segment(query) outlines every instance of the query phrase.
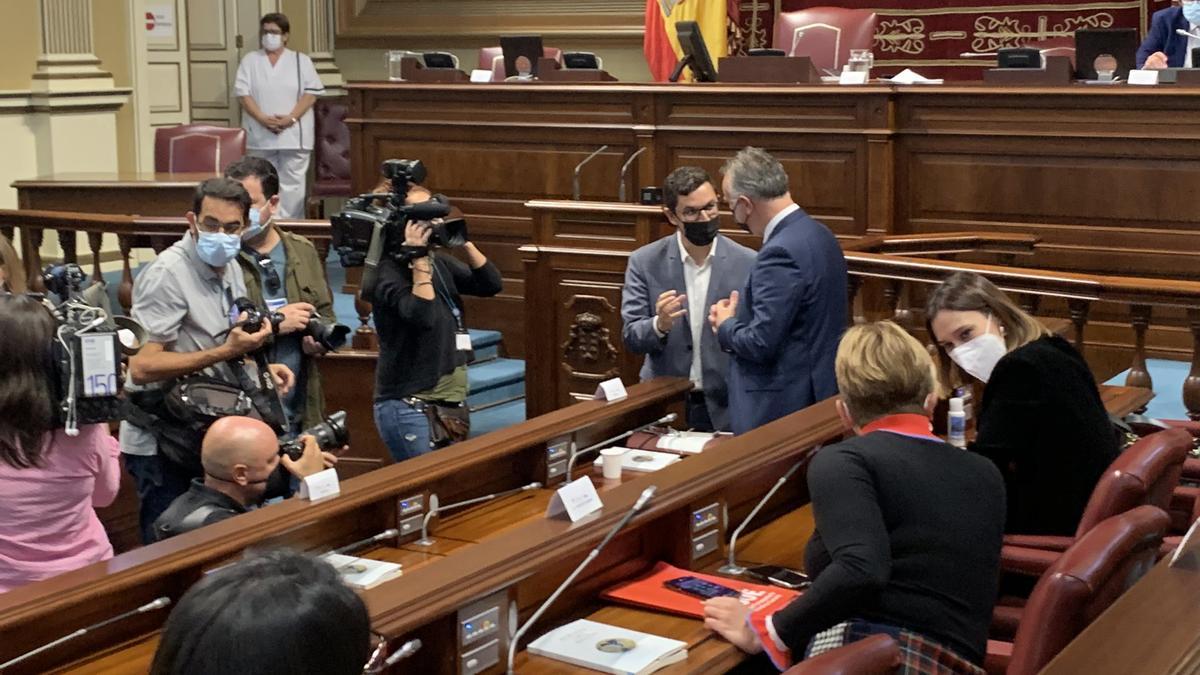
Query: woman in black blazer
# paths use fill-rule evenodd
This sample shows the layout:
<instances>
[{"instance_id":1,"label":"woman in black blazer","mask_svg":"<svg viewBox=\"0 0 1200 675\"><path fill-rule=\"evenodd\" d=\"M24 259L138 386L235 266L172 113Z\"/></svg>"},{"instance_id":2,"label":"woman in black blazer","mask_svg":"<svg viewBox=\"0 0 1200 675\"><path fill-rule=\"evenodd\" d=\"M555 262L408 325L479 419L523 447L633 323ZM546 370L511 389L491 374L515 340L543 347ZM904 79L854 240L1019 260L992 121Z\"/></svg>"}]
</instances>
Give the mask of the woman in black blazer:
<instances>
[{"instance_id":1,"label":"woman in black blazer","mask_svg":"<svg viewBox=\"0 0 1200 675\"><path fill-rule=\"evenodd\" d=\"M946 279L930 296L926 308L927 328L936 341L941 356L943 376L950 387L962 383L964 371L985 384L977 421L977 436L970 448L994 461L1005 478L1008 499L1006 533L1073 535L1096 482L1119 453L1117 439L1093 375L1081 355L1065 340L1049 332L1041 323L1021 310L995 285L975 273L959 272Z\"/></svg>"}]
</instances>

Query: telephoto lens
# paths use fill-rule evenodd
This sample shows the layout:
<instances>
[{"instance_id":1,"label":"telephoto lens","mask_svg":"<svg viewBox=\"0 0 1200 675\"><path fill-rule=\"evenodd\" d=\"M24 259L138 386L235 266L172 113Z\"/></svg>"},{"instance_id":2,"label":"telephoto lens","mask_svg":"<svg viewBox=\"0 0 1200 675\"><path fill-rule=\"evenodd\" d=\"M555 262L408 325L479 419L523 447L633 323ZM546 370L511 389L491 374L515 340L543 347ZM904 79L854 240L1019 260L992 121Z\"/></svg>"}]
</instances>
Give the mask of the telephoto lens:
<instances>
[{"instance_id":1,"label":"telephoto lens","mask_svg":"<svg viewBox=\"0 0 1200 675\"><path fill-rule=\"evenodd\" d=\"M300 459L303 454L304 444L300 437L307 435L313 436L322 452L331 452L341 448L349 443L349 433L346 424L346 411L337 411L325 417L324 421L302 432L297 437L281 442L279 450L281 455L286 455L295 461Z\"/></svg>"}]
</instances>

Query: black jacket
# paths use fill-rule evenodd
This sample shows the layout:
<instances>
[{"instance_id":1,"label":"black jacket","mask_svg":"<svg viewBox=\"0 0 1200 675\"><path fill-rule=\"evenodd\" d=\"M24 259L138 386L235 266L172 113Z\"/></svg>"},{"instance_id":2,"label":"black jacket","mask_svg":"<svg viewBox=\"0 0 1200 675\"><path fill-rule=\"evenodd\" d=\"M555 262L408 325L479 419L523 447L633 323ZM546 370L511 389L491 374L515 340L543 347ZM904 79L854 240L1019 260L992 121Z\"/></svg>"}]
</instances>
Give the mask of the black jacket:
<instances>
[{"instance_id":1,"label":"black jacket","mask_svg":"<svg viewBox=\"0 0 1200 675\"><path fill-rule=\"evenodd\" d=\"M204 484L203 479L192 479L189 490L175 500L155 521L153 526L157 542L247 512L247 509L231 497Z\"/></svg>"},{"instance_id":2,"label":"black jacket","mask_svg":"<svg viewBox=\"0 0 1200 675\"><path fill-rule=\"evenodd\" d=\"M1097 481L1119 452L1116 434L1099 393L1098 387L1084 359L1065 339L1049 335L1014 350L1000 360L984 390L973 450L991 459L1001 471L1007 487L1008 515L1005 532L1022 534L1073 535Z\"/></svg>"}]
</instances>

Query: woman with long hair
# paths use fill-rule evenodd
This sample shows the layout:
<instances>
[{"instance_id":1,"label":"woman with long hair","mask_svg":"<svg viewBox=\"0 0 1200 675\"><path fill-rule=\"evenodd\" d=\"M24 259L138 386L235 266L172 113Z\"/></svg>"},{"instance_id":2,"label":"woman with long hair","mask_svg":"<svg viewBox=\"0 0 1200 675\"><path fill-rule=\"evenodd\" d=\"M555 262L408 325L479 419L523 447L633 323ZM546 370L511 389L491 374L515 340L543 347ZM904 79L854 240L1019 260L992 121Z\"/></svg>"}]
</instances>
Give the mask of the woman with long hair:
<instances>
[{"instance_id":1,"label":"woman with long hair","mask_svg":"<svg viewBox=\"0 0 1200 675\"><path fill-rule=\"evenodd\" d=\"M21 293L26 292L26 277L22 263L15 249L4 235L0 232L0 292Z\"/></svg>"},{"instance_id":2,"label":"woman with long hair","mask_svg":"<svg viewBox=\"0 0 1200 675\"><path fill-rule=\"evenodd\" d=\"M990 281L974 273L959 272L946 279L928 298L926 309L927 326L940 351L944 384L952 387L966 380L964 373L985 384L977 421L977 437L970 448L990 458L1002 472L1007 486L1007 533L1073 535L1097 481L1118 453L1117 438L1094 378L1085 360L1069 342L1054 334L1020 308Z\"/></svg>"},{"instance_id":3,"label":"woman with long hair","mask_svg":"<svg viewBox=\"0 0 1200 675\"><path fill-rule=\"evenodd\" d=\"M0 592L112 557L114 551L93 508L109 505L119 491L119 445L103 423L83 426L76 437L68 436L59 425L53 384L52 345L58 324L38 298L22 294L0 294L0 495Z\"/></svg>"}]
</instances>

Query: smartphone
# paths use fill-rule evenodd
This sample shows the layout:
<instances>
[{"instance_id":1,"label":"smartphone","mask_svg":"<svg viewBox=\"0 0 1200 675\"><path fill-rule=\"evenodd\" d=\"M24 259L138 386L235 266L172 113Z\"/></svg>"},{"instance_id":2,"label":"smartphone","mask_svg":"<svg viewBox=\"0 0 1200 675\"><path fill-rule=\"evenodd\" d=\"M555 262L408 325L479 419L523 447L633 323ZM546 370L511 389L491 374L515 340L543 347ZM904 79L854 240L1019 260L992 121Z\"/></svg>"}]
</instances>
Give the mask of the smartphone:
<instances>
[{"instance_id":1,"label":"smartphone","mask_svg":"<svg viewBox=\"0 0 1200 675\"><path fill-rule=\"evenodd\" d=\"M766 565L747 569L747 574L758 579L789 589L802 589L811 585L811 579L805 574L781 566L771 565Z\"/></svg>"},{"instance_id":2,"label":"smartphone","mask_svg":"<svg viewBox=\"0 0 1200 675\"><path fill-rule=\"evenodd\" d=\"M667 581L663 584L673 590L687 594L705 600L718 597L740 597L740 592L734 589L691 576L684 576Z\"/></svg>"}]
</instances>

